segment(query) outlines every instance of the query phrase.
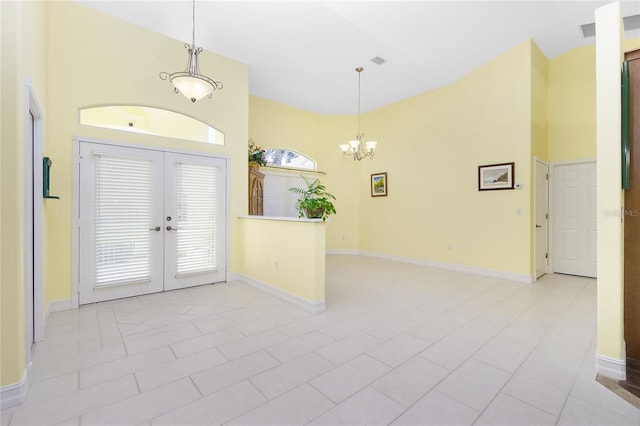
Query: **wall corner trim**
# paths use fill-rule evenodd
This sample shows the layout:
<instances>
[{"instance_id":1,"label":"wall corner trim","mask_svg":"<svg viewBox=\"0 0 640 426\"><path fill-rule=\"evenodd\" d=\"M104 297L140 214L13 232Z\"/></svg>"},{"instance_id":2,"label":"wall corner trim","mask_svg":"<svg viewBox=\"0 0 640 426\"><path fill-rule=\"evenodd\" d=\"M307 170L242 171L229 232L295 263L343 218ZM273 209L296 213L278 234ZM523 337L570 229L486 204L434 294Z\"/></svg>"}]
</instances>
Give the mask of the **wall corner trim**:
<instances>
[{"instance_id":1,"label":"wall corner trim","mask_svg":"<svg viewBox=\"0 0 640 426\"><path fill-rule=\"evenodd\" d=\"M22 403L26 400L28 388L28 369L25 367L22 378L19 382L0 387L0 410L4 410Z\"/></svg>"},{"instance_id":2,"label":"wall corner trim","mask_svg":"<svg viewBox=\"0 0 640 426\"><path fill-rule=\"evenodd\" d=\"M240 273L234 273L229 275L230 279L232 277L238 280L246 283L254 287L295 305L303 309L308 312L315 314L321 313L326 311L326 304L325 300L314 302L309 301L289 292L274 287L264 282Z\"/></svg>"},{"instance_id":3,"label":"wall corner trim","mask_svg":"<svg viewBox=\"0 0 640 426\"><path fill-rule=\"evenodd\" d=\"M626 380L626 361L612 358L598 354L596 352L596 372L599 374L615 380Z\"/></svg>"}]
</instances>

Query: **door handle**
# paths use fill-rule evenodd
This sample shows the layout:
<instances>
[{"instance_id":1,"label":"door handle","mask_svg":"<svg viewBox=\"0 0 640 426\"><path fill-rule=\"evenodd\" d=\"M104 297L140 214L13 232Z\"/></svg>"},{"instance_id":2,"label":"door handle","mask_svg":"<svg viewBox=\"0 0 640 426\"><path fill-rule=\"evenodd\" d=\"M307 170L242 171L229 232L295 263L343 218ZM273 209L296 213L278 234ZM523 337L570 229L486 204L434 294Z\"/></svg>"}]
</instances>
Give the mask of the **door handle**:
<instances>
[{"instance_id":1,"label":"door handle","mask_svg":"<svg viewBox=\"0 0 640 426\"><path fill-rule=\"evenodd\" d=\"M540 228L543 226L536 224L536 226L535 224L536 228Z\"/></svg>"},{"instance_id":2,"label":"door handle","mask_svg":"<svg viewBox=\"0 0 640 426\"><path fill-rule=\"evenodd\" d=\"M166 227L167 232L168 231L173 231L171 230L177 231L177 228L173 228L173 227L169 225L169 226Z\"/></svg>"},{"instance_id":3,"label":"door handle","mask_svg":"<svg viewBox=\"0 0 640 426\"><path fill-rule=\"evenodd\" d=\"M148 229L151 231L160 231L161 229L161 227L159 226L157 226L153 228Z\"/></svg>"}]
</instances>

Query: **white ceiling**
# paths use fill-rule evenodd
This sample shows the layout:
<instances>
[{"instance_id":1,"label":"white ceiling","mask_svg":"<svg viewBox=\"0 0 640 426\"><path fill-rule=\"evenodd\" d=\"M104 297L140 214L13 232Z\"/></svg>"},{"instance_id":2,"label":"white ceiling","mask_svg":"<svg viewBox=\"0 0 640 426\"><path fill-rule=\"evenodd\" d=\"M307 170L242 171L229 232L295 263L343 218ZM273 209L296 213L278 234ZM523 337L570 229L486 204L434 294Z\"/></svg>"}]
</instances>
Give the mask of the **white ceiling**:
<instances>
[{"instance_id":1,"label":"white ceiling","mask_svg":"<svg viewBox=\"0 0 640 426\"><path fill-rule=\"evenodd\" d=\"M550 59L578 46L594 43L595 38L582 38L580 25L594 22L594 10L610 1L362 1L196 1L196 44L207 50L249 65L250 94L322 114L345 114L357 112L357 66L363 66L361 106L364 112L446 85L530 37ZM163 1L151 0L127 1L75 0L81 4L178 40L191 43L191 0ZM623 17L640 14L640 1L621 1ZM225 76L208 69L201 69L202 73L224 83ZM377 65L369 60L377 56L387 59L383 65ZM640 37L640 30L626 31L626 37ZM185 64L179 63L173 71L181 70Z\"/></svg>"}]
</instances>

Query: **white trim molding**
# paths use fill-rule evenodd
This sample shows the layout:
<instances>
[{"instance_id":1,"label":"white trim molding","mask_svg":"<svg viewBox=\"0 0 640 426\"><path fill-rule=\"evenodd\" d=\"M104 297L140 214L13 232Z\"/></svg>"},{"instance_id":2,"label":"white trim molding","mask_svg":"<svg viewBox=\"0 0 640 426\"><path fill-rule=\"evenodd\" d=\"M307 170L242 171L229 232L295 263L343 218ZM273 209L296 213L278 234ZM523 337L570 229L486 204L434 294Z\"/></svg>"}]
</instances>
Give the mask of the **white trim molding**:
<instances>
[{"instance_id":1,"label":"white trim molding","mask_svg":"<svg viewBox=\"0 0 640 426\"><path fill-rule=\"evenodd\" d=\"M234 273L233 275L236 279L244 282L263 291L295 305L303 309L308 312L315 314L325 312L326 310L326 304L325 300L316 302L312 302L292 293L275 287L265 282L261 281L240 273Z\"/></svg>"},{"instance_id":2,"label":"white trim molding","mask_svg":"<svg viewBox=\"0 0 640 426\"><path fill-rule=\"evenodd\" d=\"M626 361L612 358L598 354L596 352L596 372L601 375L614 379L623 381L626 380Z\"/></svg>"},{"instance_id":3,"label":"white trim molding","mask_svg":"<svg viewBox=\"0 0 640 426\"><path fill-rule=\"evenodd\" d=\"M330 255L358 255L362 254L357 250L353 250L346 249L342 250L326 250L325 254Z\"/></svg>"},{"instance_id":4,"label":"white trim molding","mask_svg":"<svg viewBox=\"0 0 640 426\"><path fill-rule=\"evenodd\" d=\"M359 254L365 256L395 261L413 264L466 273L497 278L524 283L531 283L535 282L535 274L523 274L489 269L467 265L434 261L426 259L406 257L374 252L360 251Z\"/></svg>"},{"instance_id":5,"label":"white trim molding","mask_svg":"<svg viewBox=\"0 0 640 426\"><path fill-rule=\"evenodd\" d=\"M23 403L26 399L28 390L28 369L25 367L22 378L19 382L12 384L0 387L0 411Z\"/></svg>"}]
</instances>

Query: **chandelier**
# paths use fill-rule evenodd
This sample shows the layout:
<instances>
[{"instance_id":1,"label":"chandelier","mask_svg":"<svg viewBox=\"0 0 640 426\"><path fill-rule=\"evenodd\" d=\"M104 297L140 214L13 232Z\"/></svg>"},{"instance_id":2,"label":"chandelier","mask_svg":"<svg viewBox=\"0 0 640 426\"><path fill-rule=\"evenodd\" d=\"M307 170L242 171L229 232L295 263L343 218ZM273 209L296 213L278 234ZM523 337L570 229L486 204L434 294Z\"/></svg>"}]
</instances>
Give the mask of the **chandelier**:
<instances>
[{"instance_id":1,"label":"chandelier","mask_svg":"<svg viewBox=\"0 0 640 426\"><path fill-rule=\"evenodd\" d=\"M358 73L358 130L355 135L355 139L340 145L343 159L349 156L358 161L368 157L372 159L377 145L377 141L370 141L364 142L364 148L363 143L364 134L360 130L361 113L360 112L360 79L361 73L364 69L362 67L358 67L354 70Z\"/></svg>"},{"instance_id":2,"label":"chandelier","mask_svg":"<svg viewBox=\"0 0 640 426\"><path fill-rule=\"evenodd\" d=\"M180 92L194 103L206 96L211 99L213 90L223 89L223 85L221 82L212 80L212 79L200 73L198 55L202 53L203 49L195 46L195 0L193 0L192 9L192 44L190 45L185 43L185 47L188 51L188 61L185 71L181 71L172 73L162 72L159 75L162 80L168 80L173 84L175 93Z\"/></svg>"}]
</instances>

